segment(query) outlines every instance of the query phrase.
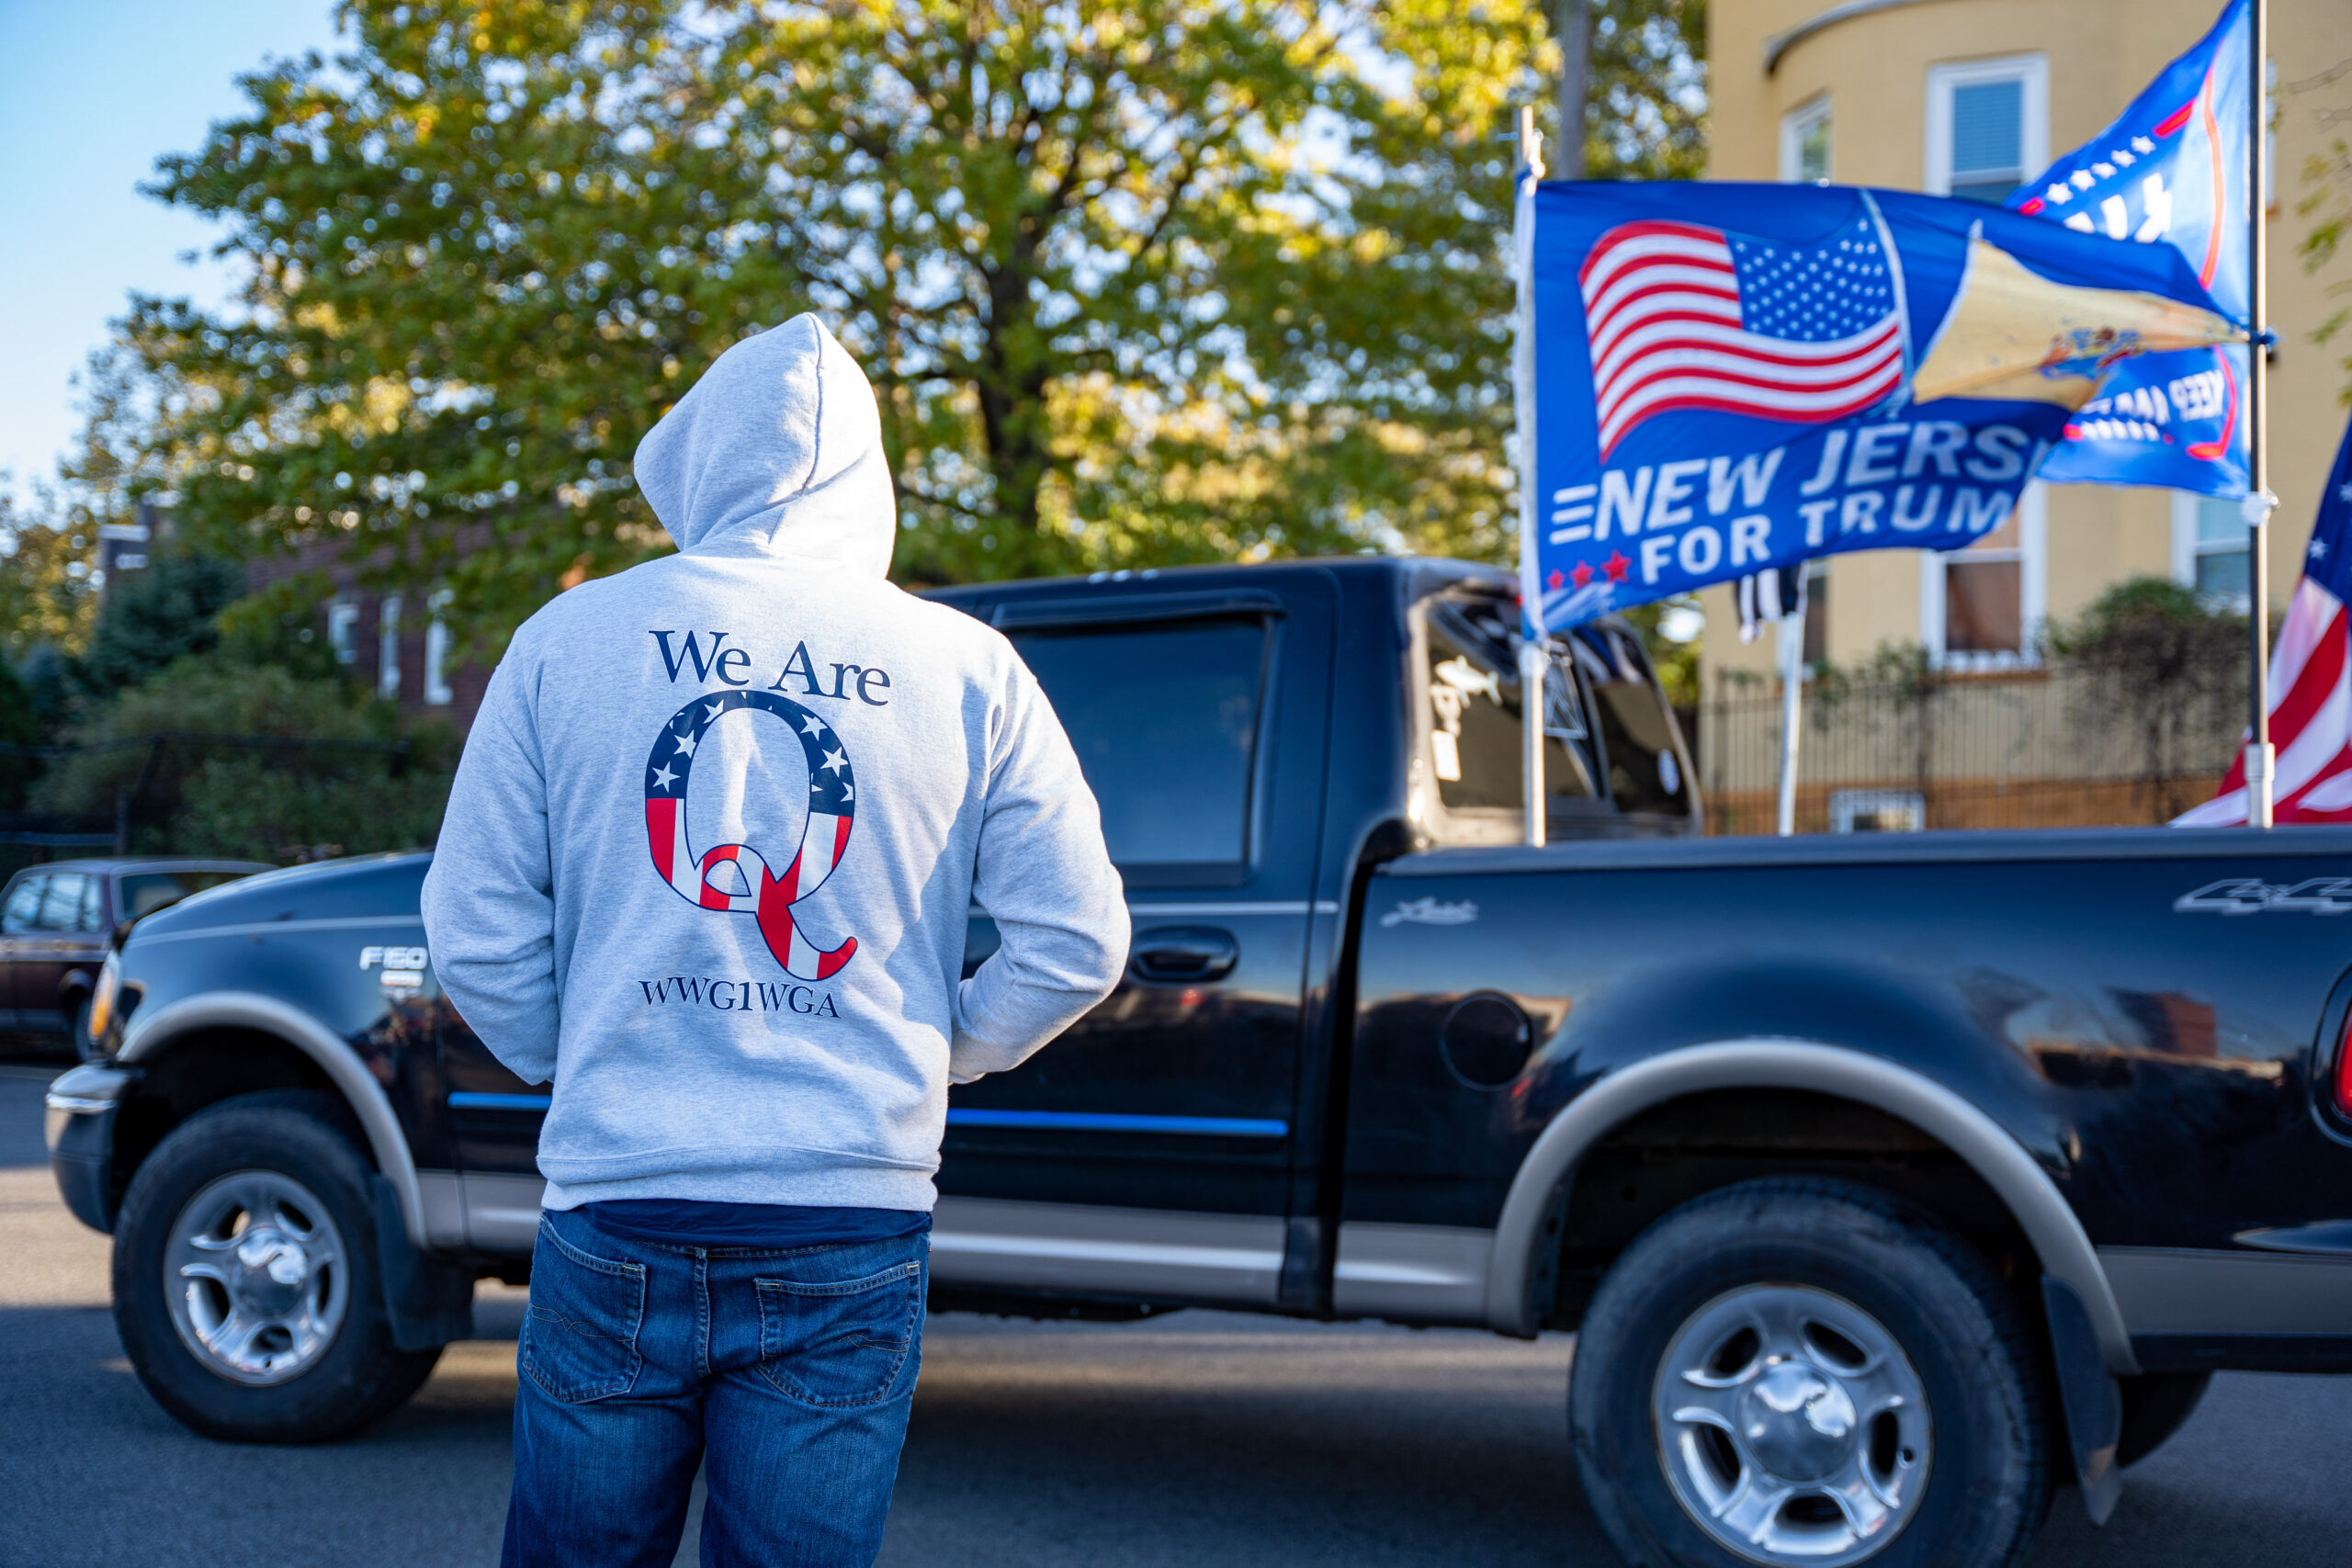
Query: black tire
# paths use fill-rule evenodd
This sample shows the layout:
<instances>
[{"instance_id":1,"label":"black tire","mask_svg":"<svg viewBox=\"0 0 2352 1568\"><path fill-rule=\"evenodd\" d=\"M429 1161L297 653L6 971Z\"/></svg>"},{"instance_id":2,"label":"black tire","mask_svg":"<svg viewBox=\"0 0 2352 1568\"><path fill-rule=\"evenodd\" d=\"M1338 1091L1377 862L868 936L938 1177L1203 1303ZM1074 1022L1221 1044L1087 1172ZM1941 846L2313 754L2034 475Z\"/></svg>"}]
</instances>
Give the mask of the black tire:
<instances>
[{"instance_id":1,"label":"black tire","mask_svg":"<svg viewBox=\"0 0 2352 1568\"><path fill-rule=\"evenodd\" d=\"M1605 1533L1633 1568L1722 1568L1796 1560L1793 1553L1736 1552L1701 1527L1668 1476L1681 1450L1668 1450L1655 1409L1668 1353L1685 1326L1732 1292L1791 1288L1826 1293L1869 1315L1901 1351L1923 1393L1931 1432L1925 1482L1909 1514L1881 1544L1844 1560L1878 1568L1999 1568L2017 1560L2046 1515L2052 1483L2043 1366L2029 1319L1986 1260L1931 1214L1859 1182L1793 1177L1745 1182L1695 1199L1654 1224L1621 1255L1596 1292L1578 1333L1569 1401L1572 1442L1583 1486Z\"/></svg>"},{"instance_id":2,"label":"black tire","mask_svg":"<svg viewBox=\"0 0 2352 1568\"><path fill-rule=\"evenodd\" d=\"M79 1061L88 1064L99 1060L99 1054L88 1037L93 996L87 992L78 992L70 999L68 1009L68 1037L73 1053Z\"/></svg>"},{"instance_id":3,"label":"black tire","mask_svg":"<svg viewBox=\"0 0 2352 1568\"><path fill-rule=\"evenodd\" d=\"M199 1434L237 1442L310 1443L348 1436L389 1414L414 1393L435 1366L440 1349L403 1352L394 1345L385 1312L369 1188L370 1167L345 1131L349 1113L330 1096L304 1091L272 1091L228 1100L192 1117L164 1138L139 1168L126 1194L116 1228L112 1276L115 1317L122 1344L142 1384L168 1414ZM218 1179L255 1171L290 1179L315 1198L338 1233L341 1266L347 1270L339 1325L311 1363L285 1381L263 1386L241 1384L198 1358L175 1321L165 1274L174 1229L189 1204Z\"/></svg>"},{"instance_id":4,"label":"black tire","mask_svg":"<svg viewBox=\"0 0 2352 1568\"><path fill-rule=\"evenodd\" d=\"M2201 1403L2211 1380L2211 1371L2175 1371L2143 1374L2120 1380L2122 1405L2122 1419L2117 1455L2120 1465L2129 1466L2153 1453L2178 1431Z\"/></svg>"}]
</instances>

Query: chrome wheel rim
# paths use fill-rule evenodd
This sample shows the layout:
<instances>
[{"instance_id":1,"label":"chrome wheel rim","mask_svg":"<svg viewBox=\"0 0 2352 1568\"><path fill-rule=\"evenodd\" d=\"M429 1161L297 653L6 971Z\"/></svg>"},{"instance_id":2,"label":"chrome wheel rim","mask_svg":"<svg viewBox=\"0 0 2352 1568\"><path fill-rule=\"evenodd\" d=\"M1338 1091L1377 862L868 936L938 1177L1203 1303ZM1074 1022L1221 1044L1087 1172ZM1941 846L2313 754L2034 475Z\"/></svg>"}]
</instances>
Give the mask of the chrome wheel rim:
<instances>
[{"instance_id":1,"label":"chrome wheel rim","mask_svg":"<svg viewBox=\"0 0 2352 1568\"><path fill-rule=\"evenodd\" d=\"M1893 1541L1917 1510L1931 1468L1932 1421L1921 1380L1894 1336L1869 1313L1833 1293L1805 1286L1758 1283L1731 1291L1698 1309L1669 1339L1652 1402L1658 1456L1675 1496L1698 1527L1724 1548L1755 1562L1834 1568L1867 1561Z\"/></svg>"},{"instance_id":2,"label":"chrome wheel rim","mask_svg":"<svg viewBox=\"0 0 2352 1568\"><path fill-rule=\"evenodd\" d=\"M323 1203L301 1183L279 1172L254 1169L227 1174L207 1184L182 1208L173 1225L164 1262L164 1286L175 1325L190 1352L213 1373L242 1384L262 1387L288 1382L314 1366L334 1342L348 1304L349 1271L342 1236Z\"/></svg>"}]
</instances>

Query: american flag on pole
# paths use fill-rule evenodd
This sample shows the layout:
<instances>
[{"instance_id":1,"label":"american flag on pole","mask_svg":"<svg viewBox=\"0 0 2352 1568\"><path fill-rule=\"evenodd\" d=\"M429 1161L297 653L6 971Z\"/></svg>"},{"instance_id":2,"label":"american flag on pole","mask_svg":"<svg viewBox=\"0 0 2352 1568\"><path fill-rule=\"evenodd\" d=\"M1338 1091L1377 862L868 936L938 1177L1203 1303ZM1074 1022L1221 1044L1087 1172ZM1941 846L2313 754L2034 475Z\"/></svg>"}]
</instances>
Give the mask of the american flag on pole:
<instances>
[{"instance_id":1,"label":"american flag on pole","mask_svg":"<svg viewBox=\"0 0 2352 1568\"><path fill-rule=\"evenodd\" d=\"M2348 428L2322 498L2304 567L2273 650L2269 672L2269 728L2275 751L2274 822L2352 822L2352 428ZM2235 827L2247 823L2243 750L2223 778L2220 795L2174 819L2175 827Z\"/></svg>"},{"instance_id":2,"label":"american flag on pole","mask_svg":"<svg viewBox=\"0 0 2352 1568\"><path fill-rule=\"evenodd\" d=\"M1593 244L1580 270L1601 455L1605 457L1624 434L1647 418L1674 410L1711 410L1803 423L1826 423L1860 413L1899 389L1905 375L1906 347L1899 277L1872 213L1817 243L1791 244L1731 235L1712 227L1670 220L1636 220L1608 231Z\"/></svg>"}]
</instances>

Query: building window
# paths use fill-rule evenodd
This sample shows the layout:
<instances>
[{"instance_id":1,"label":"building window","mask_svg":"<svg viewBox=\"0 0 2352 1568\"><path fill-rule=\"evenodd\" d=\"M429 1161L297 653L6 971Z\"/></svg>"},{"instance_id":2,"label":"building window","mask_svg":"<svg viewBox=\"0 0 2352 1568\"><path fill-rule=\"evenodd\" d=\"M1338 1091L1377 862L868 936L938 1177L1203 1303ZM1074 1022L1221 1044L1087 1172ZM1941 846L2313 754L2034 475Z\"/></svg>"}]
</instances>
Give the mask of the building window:
<instances>
[{"instance_id":1,"label":"building window","mask_svg":"<svg viewBox=\"0 0 2352 1568\"><path fill-rule=\"evenodd\" d=\"M359 613L358 604L346 600L339 600L329 606L327 617L328 644L337 663L348 667L357 662L356 634Z\"/></svg>"},{"instance_id":2,"label":"building window","mask_svg":"<svg viewBox=\"0 0 2352 1568\"><path fill-rule=\"evenodd\" d=\"M398 699L401 688L401 677L399 649L399 631L401 603L400 594L386 595L381 602L379 614L378 692L379 696L388 699Z\"/></svg>"},{"instance_id":3,"label":"building window","mask_svg":"<svg viewBox=\"0 0 2352 1568\"><path fill-rule=\"evenodd\" d=\"M2030 484L2011 516L1968 547L1951 552L1922 552L1922 642L1934 664L1942 669L1984 671L2025 668L2038 662L2038 643L2046 604L2046 495L2043 485Z\"/></svg>"},{"instance_id":4,"label":"building window","mask_svg":"<svg viewBox=\"0 0 2352 1568\"><path fill-rule=\"evenodd\" d=\"M1928 192L1997 205L2047 164L2047 68L2042 57L2038 55L1931 67L1928 73L1926 186Z\"/></svg>"},{"instance_id":5,"label":"building window","mask_svg":"<svg viewBox=\"0 0 2352 1568\"><path fill-rule=\"evenodd\" d=\"M1781 122L1781 178L1785 181L1806 183L1826 182L1832 175L1832 118L1830 99L1826 94L1784 116Z\"/></svg>"},{"instance_id":6,"label":"building window","mask_svg":"<svg viewBox=\"0 0 2352 1568\"><path fill-rule=\"evenodd\" d=\"M2243 613L2249 604L2248 533L2238 502L2177 492L2173 496L2173 576L2177 582L2193 590L2204 604L2214 608Z\"/></svg>"},{"instance_id":7,"label":"building window","mask_svg":"<svg viewBox=\"0 0 2352 1568\"><path fill-rule=\"evenodd\" d=\"M444 615L452 597L450 590L436 591L428 601L430 617L425 637L424 685L424 700L429 705L447 705L453 699L453 694L446 677L450 639Z\"/></svg>"}]
</instances>

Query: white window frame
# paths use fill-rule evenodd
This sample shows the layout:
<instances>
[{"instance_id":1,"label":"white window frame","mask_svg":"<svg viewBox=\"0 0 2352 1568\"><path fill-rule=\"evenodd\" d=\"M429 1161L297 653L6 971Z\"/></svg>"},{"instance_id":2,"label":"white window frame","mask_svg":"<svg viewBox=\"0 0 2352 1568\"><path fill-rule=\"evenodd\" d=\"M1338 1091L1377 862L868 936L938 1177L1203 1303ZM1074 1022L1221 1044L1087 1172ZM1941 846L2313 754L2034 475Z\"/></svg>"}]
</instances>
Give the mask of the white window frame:
<instances>
[{"instance_id":1,"label":"white window frame","mask_svg":"<svg viewBox=\"0 0 2352 1568\"><path fill-rule=\"evenodd\" d=\"M396 700L400 696L401 680L399 640L401 597L396 593L384 596L379 608L378 694L381 698Z\"/></svg>"},{"instance_id":2,"label":"white window frame","mask_svg":"<svg viewBox=\"0 0 2352 1568\"><path fill-rule=\"evenodd\" d=\"M1923 189L1931 195L1949 196L1951 190L1952 118L1952 90L1958 86L2007 80L2022 81L2019 184L2032 179L2048 166L2048 70L2046 57L2035 52L1987 60L1931 65L1928 72Z\"/></svg>"},{"instance_id":3,"label":"white window frame","mask_svg":"<svg viewBox=\"0 0 2352 1568\"><path fill-rule=\"evenodd\" d=\"M426 602L430 617L425 636L424 682L424 702L429 705L448 705L453 700L453 692L447 679L450 637L444 615L452 599L451 590L444 589L433 593Z\"/></svg>"},{"instance_id":4,"label":"white window frame","mask_svg":"<svg viewBox=\"0 0 2352 1568\"><path fill-rule=\"evenodd\" d=\"M1971 651L1949 652L1944 646L1946 605L1945 565L1967 558L1968 551L1920 551L1921 643L1936 669L1972 672L1992 672L2036 668L2040 665L2039 647L2047 612L2047 490L2037 480L2025 488L2018 507L2018 540L2017 558L2021 564L2020 598L2021 651L2015 653Z\"/></svg>"},{"instance_id":5,"label":"white window frame","mask_svg":"<svg viewBox=\"0 0 2352 1568\"><path fill-rule=\"evenodd\" d=\"M1781 120L1780 178L1784 182L1797 182L1804 178L1800 168L1803 143L1807 131L1817 124L1826 124L1829 130L1828 166L1819 177L1826 181L1836 177L1835 123L1832 95L1825 91L1785 114Z\"/></svg>"},{"instance_id":6,"label":"white window frame","mask_svg":"<svg viewBox=\"0 0 2352 1568\"><path fill-rule=\"evenodd\" d=\"M2172 551L2171 558L2173 581L2192 592L2196 589L2198 558L2203 554L2240 553L2249 550L2251 542L2243 538L2233 547L2201 547L2199 539L2199 514L2202 502L2213 499L2177 490L2171 493ZM2250 607L2248 595L2236 595L2225 608L2243 615Z\"/></svg>"},{"instance_id":7,"label":"white window frame","mask_svg":"<svg viewBox=\"0 0 2352 1568\"><path fill-rule=\"evenodd\" d=\"M356 629L359 615L359 604L355 601L344 597L332 603L327 611L327 635L329 647L338 665L349 666L357 661Z\"/></svg>"}]
</instances>

